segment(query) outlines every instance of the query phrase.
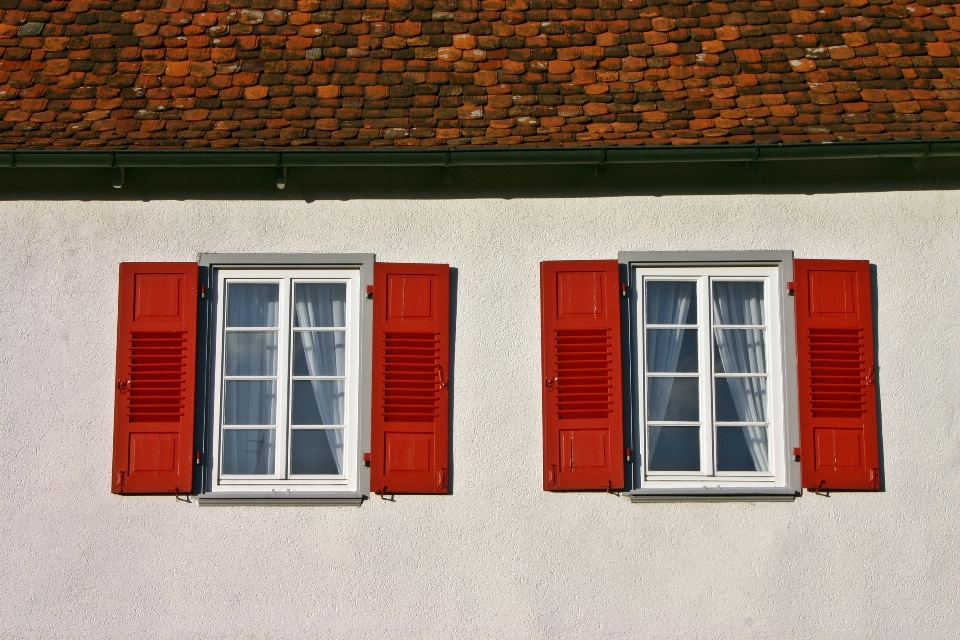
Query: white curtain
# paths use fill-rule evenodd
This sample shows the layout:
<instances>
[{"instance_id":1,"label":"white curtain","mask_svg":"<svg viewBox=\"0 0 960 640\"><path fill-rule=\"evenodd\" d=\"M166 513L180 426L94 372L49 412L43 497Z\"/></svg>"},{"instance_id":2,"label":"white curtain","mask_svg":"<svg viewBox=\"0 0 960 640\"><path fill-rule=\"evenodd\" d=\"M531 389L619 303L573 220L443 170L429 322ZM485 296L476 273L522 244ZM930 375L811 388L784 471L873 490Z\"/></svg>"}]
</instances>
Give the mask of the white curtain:
<instances>
[{"instance_id":1,"label":"white curtain","mask_svg":"<svg viewBox=\"0 0 960 640\"><path fill-rule=\"evenodd\" d=\"M675 282L653 281L647 283L646 314L646 324L673 324L682 325L687 323L696 292L696 284L689 282ZM657 330L647 331L647 367L649 372L675 372L679 360L684 333L684 329L668 330ZM664 420L669 402L675 377L648 377L648 421ZM660 427L651 426L649 430L649 451L654 452L661 431Z\"/></svg>"},{"instance_id":2,"label":"white curtain","mask_svg":"<svg viewBox=\"0 0 960 640\"><path fill-rule=\"evenodd\" d=\"M766 373L764 334L763 329L722 329L719 325L762 325L764 321L763 312L763 282L713 282L713 310L715 329L715 344L720 357L720 364L724 373ZM766 422L766 377L752 377L718 378L718 383L728 385L739 422ZM755 469L762 472L768 472L767 428L762 426L744 426L743 431Z\"/></svg>"},{"instance_id":3,"label":"white curtain","mask_svg":"<svg viewBox=\"0 0 960 640\"><path fill-rule=\"evenodd\" d=\"M296 285L295 304L295 327L345 327L346 288L345 284L301 283ZM345 331L298 331L302 341L309 376L343 376L345 372ZM343 410L344 380L311 380L311 385L323 424L343 425ZM337 473L342 474L343 429L324 429L327 440L337 466Z\"/></svg>"}]
</instances>

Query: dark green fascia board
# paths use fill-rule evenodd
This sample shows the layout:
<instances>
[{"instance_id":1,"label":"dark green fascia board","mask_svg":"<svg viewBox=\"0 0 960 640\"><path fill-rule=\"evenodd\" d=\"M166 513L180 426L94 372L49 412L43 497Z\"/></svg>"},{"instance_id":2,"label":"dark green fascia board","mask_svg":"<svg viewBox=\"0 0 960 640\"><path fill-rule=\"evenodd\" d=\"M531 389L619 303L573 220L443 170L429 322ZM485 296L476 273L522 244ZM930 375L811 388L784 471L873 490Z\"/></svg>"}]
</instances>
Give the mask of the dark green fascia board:
<instances>
[{"instance_id":1,"label":"dark green fascia board","mask_svg":"<svg viewBox=\"0 0 960 640\"><path fill-rule=\"evenodd\" d=\"M443 167L522 165L600 165L610 164L748 162L864 159L869 158L911 158L918 161L934 157L960 156L960 140L938 140L934 141L823 143L803 143L767 145L594 147L588 148L551 147L459 149L371 149L251 150L56 150L17 150L0 152L0 167L49 168L72 168L280 167Z\"/></svg>"}]
</instances>

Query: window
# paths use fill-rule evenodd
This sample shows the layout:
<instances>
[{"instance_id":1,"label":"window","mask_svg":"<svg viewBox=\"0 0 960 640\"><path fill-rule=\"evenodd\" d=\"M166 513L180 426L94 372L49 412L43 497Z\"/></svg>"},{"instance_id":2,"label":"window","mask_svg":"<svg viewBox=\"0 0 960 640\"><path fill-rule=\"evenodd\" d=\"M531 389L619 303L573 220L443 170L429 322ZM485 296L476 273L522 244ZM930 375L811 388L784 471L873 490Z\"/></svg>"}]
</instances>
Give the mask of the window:
<instances>
[{"instance_id":1,"label":"window","mask_svg":"<svg viewBox=\"0 0 960 640\"><path fill-rule=\"evenodd\" d=\"M639 385L632 404L636 420L636 472L640 485L647 488L782 487L786 485L787 449L782 333L781 284L777 266L723 266L681 267L665 265L632 267L636 302L633 306L634 332L633 365Z\"/></svg>"},{"instance_id":2,"label":"window","mask_svg":"<svg viewBox=\"0 0 960 640\"><path fill-rule=\"evenodd\" d=\"M214 297L216 304L213 411L212 491L317 490L331 489L355 492L358 486L360 355L360 271L340 269L225 269L217 269Z\"/></svg>"}]
</instances>

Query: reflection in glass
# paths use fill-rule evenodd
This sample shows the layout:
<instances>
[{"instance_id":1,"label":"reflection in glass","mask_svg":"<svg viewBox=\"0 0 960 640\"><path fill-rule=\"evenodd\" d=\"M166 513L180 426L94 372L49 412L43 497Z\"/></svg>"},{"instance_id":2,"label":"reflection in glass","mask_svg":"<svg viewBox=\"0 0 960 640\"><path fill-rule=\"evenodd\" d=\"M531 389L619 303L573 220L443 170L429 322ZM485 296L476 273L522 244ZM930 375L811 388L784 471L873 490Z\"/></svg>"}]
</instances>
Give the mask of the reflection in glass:
<instances>
[{"instance_id":1,"label":"reflection in glass","mask_svg":"<svg viewBox=\"0 0 960 640\"><path fill-rule=\"evenodd\" d=\"M294 287L294 327L345 327L346 289L346 283L296 283Z\"/></svg>"},{"instance_id":2,"label":"reflection in glass","mask_svg":"<svg viewBox=\"0 0 960 640\"><path fill-rule=\"evenodd\" d=\"M278 327L279 293L279 283L227 283L227 327Z\"/></svg>"},{"instance_id":3,"label":"reflection in glass","mask_svg":"<svg viewBox=\"0 0 960 640\"><path fill-rule=\"evenodd\" d=\"M267 475L274 474L275 462L275 429L224 429L223 434L222 474Z\"/></svg>"},{"instance_id":4,"label":"reflection in glass","mask_svg":"<svg viewBox=\"0 0 960 640\"><path fill-rule=\"evenodd\" d=\"M760 329L728 329L726 330L715 330L714 366L717 373L766 373L764 330Z\"/></svg>"},{"instance_id":5,"label":"reflection in glass","mask_svg":"<svg viewBox=\"0 0 960 640\"><path fill-rule=\"evenodd\" d=\"M664 377L648 377L648 421L699 421L699 385L698 378Z\"/></svg>"},{"instance_id":6,"label":"reflection in glass","mask_svg":"<svg viewBox=\"0 0 960 640\"><path fill-rule=\"evenodd\" d=\"M647 329L647 371L652 372L677 373L694 373L698 371L698 356L697 329Z\"/></svg>"},{"instance_id":7,"label":"reflection in glass","mask_svg":"<svg viewBox=\"0 0 960 640\"><path fill-rule=\"evenodd\" d=\"M648 280L646 284L646 324L697 324L696 282L684 281L670 281Z\"/></svg>"},{"instance_id":8,"label":"reflection in glass","mask_svg":"<svg viewBox=\"0 0 960 640\"><path fill-rule=\"evenodd\" d=\"M342 331L294 331L293 376L345 376L345 341L346 333Z\"/></svg>"},{"instance_id":9,"label":"reflection in glass","mask_svg":"<svg viewBox=\"0 0 960 640\"><path fill-rule=\"evenodd\" d=\"M714 323L720 325L764 325L764 283L759 281L713 281L713 311Z\"/></svg>"},{"instance_id":10,"label":"reflection in glass","mask_svg":"<svg viewBox=\"0 0 960 640\"><path fill-rule=\"evenodd\" d=\"M225 334L225 375L232 376L272 376L277 374L277 361L278 337L276 331L232 331Z\"/></svg>"},{"instance_id":11,"label":"reflection in glass","mask_svg":"<svg viewBox=\"0 0 960 640\"><path fill-rule=\"evenodd\" d=\"M749 377L721 378L717 377L715 383L716 421L721 422L767 422L766 405L766 378L760 377Z\"/></svg>"},{"instance_id":12,"label":"reflection in glass","mask_svg":"<svg viewBox=\"0 0 960 640\"><path fill-rule=\"evenodd\" d=\"M338 474L343 474L343 429L293 429L291 433L291 474L298 475Z\"/></svg>"},{"instance_id":13,"label":"reflection in glass","mask_svg":"<svg viewBox=\"0 0 960 640\"><path fill-rule=\"evenodd\" d=\"M768 449L767 428L762 426L726 427L717 427L717 471L735 471L768 472Z\"/></svg>"},{"instance_id":14,"label":"reflection in glass","mask_svg":"<svg viewBox=\"0 0 960 640\"><path fill-rule=\"evenodd\" d=\"M276 424L276 380L227 380L224 384L224 417L223 424L230 425L271 425Z\"/></svg>"},{"instance_id":15,"label":"reflection in glass","mask_svg":"<svg viewBox=\"0 0 960 640\"><path fill-rule=\"evenodd\" d=\"M699 428L695 426L649 426L648 430L649 438L648 444L649 458L648 468L652 471L700 471L700 451Z\"/></svg>"},{"instance_id":16,"label":"reflection in glass","mask_svg":"<svg viewBox=\"0 0 960 640\"><path fill-rule=\"evenodd\" d=\"M294 380L293 385L291 424L296 425L343 425L344 395L344 380Z\"/></svg>"}]
</instances>

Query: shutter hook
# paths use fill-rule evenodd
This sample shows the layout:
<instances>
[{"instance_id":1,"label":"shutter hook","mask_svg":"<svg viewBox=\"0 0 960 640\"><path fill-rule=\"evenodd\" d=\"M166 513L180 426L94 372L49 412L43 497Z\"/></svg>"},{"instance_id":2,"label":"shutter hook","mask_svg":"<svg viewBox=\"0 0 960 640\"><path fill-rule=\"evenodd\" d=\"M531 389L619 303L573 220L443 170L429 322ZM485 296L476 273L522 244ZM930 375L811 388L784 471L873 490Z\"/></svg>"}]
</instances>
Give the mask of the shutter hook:
<instances>
[{"instance_id":1,"label":"shutter hook","mask_svg":"<svg viewBox=\"0 0 960 640\"><path fill-rule=\"evenodd\" d=\"M126 393L127 389L132 385L132 380L122 380L117 382L117 386L118 392L122 394Z\"/></svg>"},{"instance_id":2,"label":"shutter hook","mask_svg":"<svg viewBox=\"0 0 960 640\"><path fill-rule=\"evenodd\" d=\"M822 488L825 483L825 479L822 479L817 487L814 491L815 494L825 497L830 497L829 490L823 493Z\"/></svg>"},{"instance_id":3,"label":"shutter hook","mask_svg":"<svg viewBox=\"0 0 960 640\"><path fill-rule=\"evenodd\" d=\"M554 390L554 386L558 381L558 376L553 378L545 378L545 386L547 390L552 391Z\"/></svg>"},{"instance_id":4,"label":"shutter hook","mask_svg":"<svg viewBox=\"0 0 960 640\"><path fill-rule=\"evenodd\" d=\"M447 389L447 383L444 379L444 373L442 365L436 365L437 371L438 372L439 386L440 389Z\"/></svg>"}]
</instances>

